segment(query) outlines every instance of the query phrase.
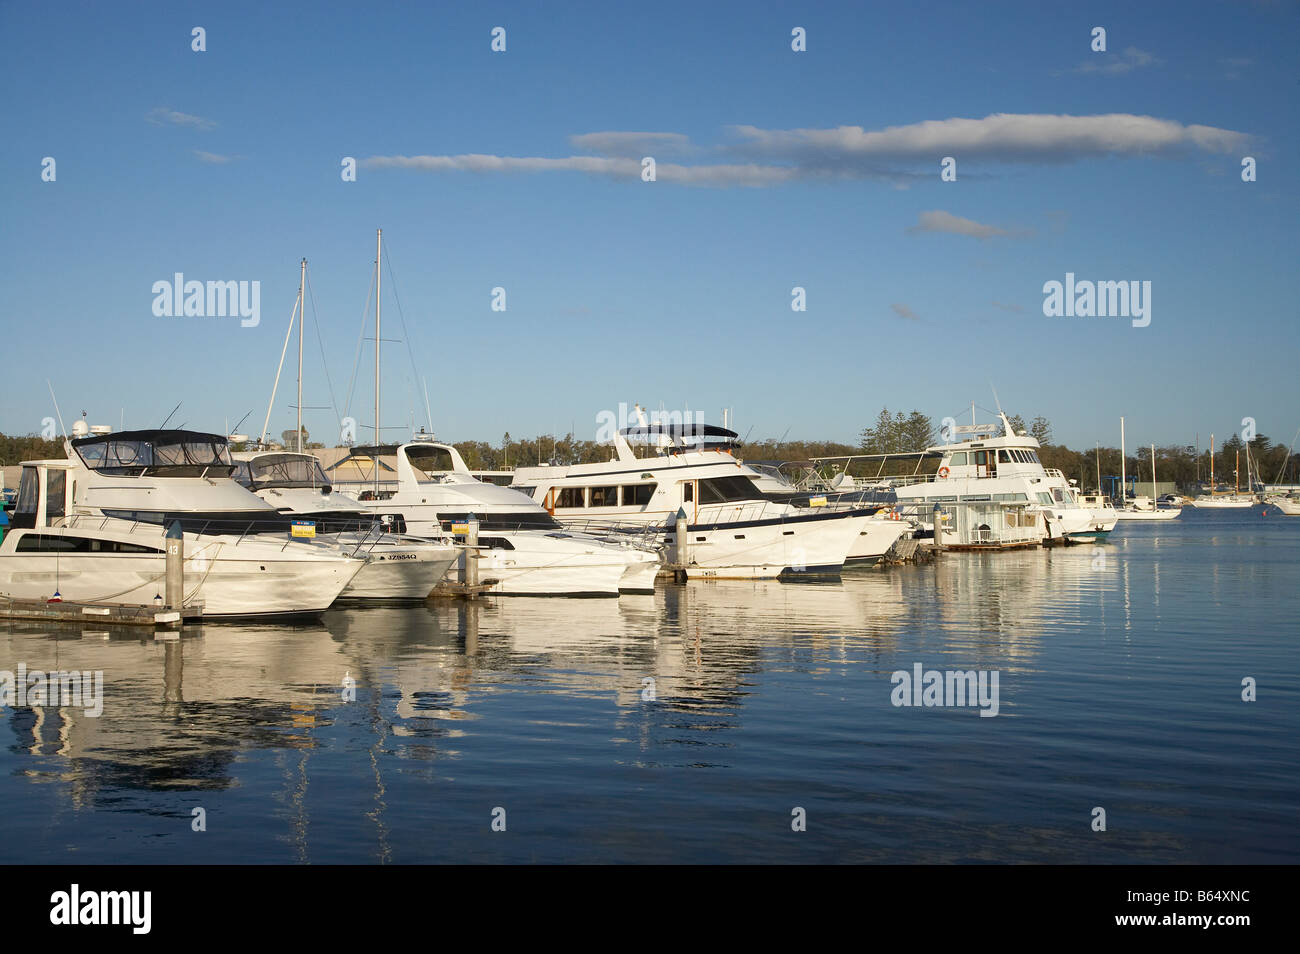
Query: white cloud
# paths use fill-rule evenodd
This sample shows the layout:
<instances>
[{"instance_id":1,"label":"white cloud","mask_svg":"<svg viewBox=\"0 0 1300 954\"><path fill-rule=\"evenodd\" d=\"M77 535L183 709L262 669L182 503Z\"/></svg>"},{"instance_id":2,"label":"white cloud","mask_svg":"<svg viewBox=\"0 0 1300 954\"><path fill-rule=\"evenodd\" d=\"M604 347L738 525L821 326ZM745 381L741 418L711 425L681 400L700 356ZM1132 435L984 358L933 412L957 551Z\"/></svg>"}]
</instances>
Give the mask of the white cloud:
<instances>
[{"instance_id":1,"label":"white cloud","mask_svg":"<svg viewBox=\"0 0 1300 954\"><path fill-rule=\"evenodd\" d=\"M1119 54L1104 53L1094 54L1094 58L1086 60L1070 72L1083 74L1092 73L1111 76L1126 74L1136 69L1152 65L1160 65L1164 62L1145 51L1129 46Z\"/></svg>"},{"instance_id":2,"label":"white cloud","mask_svg":"<svg viewBox=\"0 0 1300 954\"><path fill-rule=\"evenodd\" d=\"M225 164L236 160L243 157L235 156L223 155L196 149L191 151L202 161L206 163L217 164Z\"/></svg>"},{"instance_id":3,"label":"white cloud","mask_svg":"<svg viewBox=\"0 0 1300 954\"><path fill-rule=\"evenodd\" d=\"M908 305L900 303L894 303L889 306L900 317L910 321L918 321L919 317Z\"/></svg>"},{"instance_id":4,"label":"white cloud","mask_svg":"<svg viewBox=\"0 0 1300 954\"><path fill-rule=\"evenodd\" d=\"M197 116L180 112L164 107L157 107L146 116L146 120L156 125L175 125L184 126L201 130L208 130L214 128L217 124L213 121Z\"/></svg>"},{"instance_id":5,"label":"white cloud","mask_svg":"<svg viewBox=\"0 0 1300 954\"><path fill-rule=\"evenodd\" d=\"M1080 116L1041 114L995 114L979 119L950 118L868 131L857 125L823 129L769 130L750 125L730 127L741 139L710 151L728 161L689 164L657 162L656 180L684 185L766 187L797 181L879 179L901 187L919 181L937 180L939 158L951 155L959 161L1059 162L1106 157L1172 156L1194 152L1232 154L1246 147L1252 137L1236 131L1130 114ZM571 136L572 145L598 154L561 157L502 156L487 154L370 156L361 165L374 170L397 169L435 172L520 173L572 172L640 182L642 155L700 152L683 133L605 132ZM918 164L932 166L934 171L917 171Z\"/></svg>"},{"instance_id":6,"label":"white cloud","mask_svg":"<svg viewBox=\"0 0 1300 954\"><path fill-rule=\"evenodd\" d=\"M747 141L737 148L748 155L816 162L881 160L888 161L925 159L935 161L947 154L962 159L978 158L1005 161L1060 161L1091 157L1151 155L1189 149L1223 153L1234 153L1250 138L1244 134L1205 125L1184 125L1176 121L1129 114L1079 116L1043 114L995 114L979 119L950 118L868 131L859 126L843 126L832 129L765 130L752 126L732 127Z\"/></svg>"},{"instance_id":7,"label":"white cloud","mask_svg":"<svg viewBox=\"0 0 1300 954\"><path fill-rule=\"evenodd\" d=\"M639 159L646 156L682 156L696 151L688 136L680 133L664 132L625 132L607 131L582 134L569 137L570 144L576 149L601 155L627 157Z\"/></svg>"},{"instance_id":8,"label":"white cloud","mask_svg":"<svg viewBox=\"0 0 1300 954\"><path fill-rule=\"evenodd\" d=\"M484 173L499 172L534 173L572 171L640 182L643 167L639 159L590 156L573 156L561 158L529 157L510 157L476 154L460 155L374 156L362 160L362 167L373 169L411 169L430 172L448 172L463 171ZM769 186L794 178L798 172L795 168L752 164L724 164L689 166L668 163L656 163L656 180L702 186Z\"/></svg>"},{"instance_id":9,"label":"white cloud","mask_svg":"<svg viewBox=\"0 0 1300 954\"><path fill-rule=\"evenodd\" d=\"M977 222L973 220L953 215L944 210L921 211L916 225L909 227L907 231L914 234L932 232L950 233L982 239L1028 234L1021 230L1010 230Z\"/></svg>"}]
</instances>

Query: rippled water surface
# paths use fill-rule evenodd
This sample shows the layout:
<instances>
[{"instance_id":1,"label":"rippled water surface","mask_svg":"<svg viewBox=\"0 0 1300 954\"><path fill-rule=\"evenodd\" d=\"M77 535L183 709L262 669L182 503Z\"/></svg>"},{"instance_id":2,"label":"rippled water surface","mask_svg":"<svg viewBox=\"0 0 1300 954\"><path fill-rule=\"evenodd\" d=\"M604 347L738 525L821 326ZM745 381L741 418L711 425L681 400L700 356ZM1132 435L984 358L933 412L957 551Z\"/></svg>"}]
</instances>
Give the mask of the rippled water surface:
<instances>
[{"instance_id":1,"label":"rippled water surface","mask_svg":"<svg viewBox=\"0 0 1300 954\"><path fill-rule=\"evenodd\" d=\"M948 554L935 565L847 573L837 584L697 583L619 600L505 599L404 608L330 611L319 625L209 625L170 643L136 635L0 624L0 668L103 670L105 711L96 719L68 706L0 709L0 830L5 860L100 862L775 861L1300 862L1299 520L1253 511L1185 514L1170 525L1121 524L1105 546L993 554ZM923 668L999 672L999 715L981 719L976 708L894 707L890 673ZM1243 678L1258 680L1258 702L1242 701ZM1093 808L1105 808L1107 831L1092 831ZM806 811L806 831L792 831L793 809ZM193 832L194 808L203 808L207 831ZM504 809L505 832L491 828L496 808Z\"/></svg>"}]
</instances>

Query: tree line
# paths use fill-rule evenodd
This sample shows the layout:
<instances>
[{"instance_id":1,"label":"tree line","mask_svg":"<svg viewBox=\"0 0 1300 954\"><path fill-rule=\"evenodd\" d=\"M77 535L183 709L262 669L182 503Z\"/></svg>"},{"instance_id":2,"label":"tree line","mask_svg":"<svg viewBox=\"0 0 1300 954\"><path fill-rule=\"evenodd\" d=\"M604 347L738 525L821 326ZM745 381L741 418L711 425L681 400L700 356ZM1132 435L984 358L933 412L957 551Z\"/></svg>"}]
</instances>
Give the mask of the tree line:
<instances>
[{"instance_id":1,"label":"tree line","mask_svg":"<svg viewBox=\"0 0 1300 954\"><path fill-rule=\"evenodd\" d=\"M751 462L805 462L815 458L908 453L944 442L932 418L917 410L893 412L883 407L873 424L863 429L857 445L825 440L790 440L769 438L747 441L736 455ZM499 442L463 441L454 444L472 470L503 470L546 463L566 464L604 462L615 455L611 445L576 438L573 433L516 439L507 432ZM1096 488L1098 469L1109 491L1105 478L1120 474L1120 450L1111 446L1078 451L1052 442L1051 423L1038 415L1027 425L1021 415L1007 415L1016 433L1027 432L1040 442L1039 457L1045 467L1058 469L1085 489ZM1156 448L1156 477L1162 482L1168 481L1189 489L1209 482L1210 450L1189 445L1169 445ZM1259 433L1249 444L1253 476L1262 483L1267 482L1300 483L1300 454L1288 454L1288 448ZM0 465L13 466L24 460L63 457L62 439L47 440L36 435L0 436ZM1214 476L1219 485L1246 487L1246 442L1234 434L1215 447ZM856 462L849 469L854 476L925 474L937 470L938 460L901 460ZM1126 455L1125 470L1130 479L1151 480L1151 450L1143 446ZM292 447L295 434L291 428L280 435L286 446ZM319 449L323 444L308 441L304 428L304 445ZM826 466L827 476L835 468Z\"/></svg>"}]
</instances>

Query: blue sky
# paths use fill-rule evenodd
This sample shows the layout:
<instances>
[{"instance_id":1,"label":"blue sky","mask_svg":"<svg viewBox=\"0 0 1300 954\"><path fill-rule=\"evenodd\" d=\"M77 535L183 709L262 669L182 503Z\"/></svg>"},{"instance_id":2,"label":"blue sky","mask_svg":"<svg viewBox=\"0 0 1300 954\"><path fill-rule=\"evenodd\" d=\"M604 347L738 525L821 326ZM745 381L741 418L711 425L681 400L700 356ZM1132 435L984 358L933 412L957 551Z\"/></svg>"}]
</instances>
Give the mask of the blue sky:
<instances>
[{"instance_id":1,"label":"blue sky","mask_svg":"<svg viewBox=\"0 0 1300 954\"><path fill-rule=\"evenodd\" d=\"M729 405L742 434L853 441L883 405L946 416L978 404L1051 419L1057 439L1077 447L1116 442L1122 413L1131 444L1220 440L1253 416L1260 431L1286 443L1300 424L1294 279L1298 188L1287 158L1297 151L1296 71L1300 16L1296 3L714 4L223 4L32 5L1 2L0 315L7 340L0 431L34 433L51 411L48 377L68 422L85 408L92 422L154 427L181 401L172 423L219 431L252 410L241 431L260 430L305 255L328 368L341 413L352 376L379 226L383 228L414 356L439 435L455 440L570 431L593 438L598 412L623 402L702 411L711 422ZM1044 317L1042 285L1069 271L1080 279L1151 281L1152 320ZM179 271L188 279L260 281L262 320L154 317L152 284ZM384 344L384 437L399 438L426 416L405 344ZM309 306L305 404L331 405ZM364 343L350 413L372 424L373 353ZM292 427L292 372L286 368L270 431ZM334 442L333 408L306 412L308 430ZM402 337L393 296L384 294L385 337ZM957 181L940 182L939 160L957 158ZM656 156L658 181L641 181L643 155ZM359 160L357 182L341 181L342 157ZM1106 28L1107 53L1091 51L1093 26ZM1245 155L1257 158L1257 182L1240 180ZM794 26L806 28L807 52L790 50ZM506 28L506 52L489 49L494 26ZM790 310L793 287L806 288L807 311ZM191 50L192 27L206 29L206 52ZM489 307L496 286L506 288L506 312ZM56 159L56 181L40 179L45 156Z\"/></svg>"}]
</instances>

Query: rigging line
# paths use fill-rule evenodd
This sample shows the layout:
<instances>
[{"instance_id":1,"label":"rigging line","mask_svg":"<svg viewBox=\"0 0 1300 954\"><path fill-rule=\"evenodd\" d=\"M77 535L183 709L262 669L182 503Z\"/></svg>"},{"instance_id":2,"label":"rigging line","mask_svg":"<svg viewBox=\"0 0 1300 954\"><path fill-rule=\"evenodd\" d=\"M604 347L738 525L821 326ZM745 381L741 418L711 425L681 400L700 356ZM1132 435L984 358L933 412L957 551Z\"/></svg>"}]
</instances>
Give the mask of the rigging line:
<instances>
[{"instance_id":1,"label":"rigging line","mask_svg":"<svg viewBox=\"0 0 1300 954\"><path fill-rule=\"evenodd\" d=\"M415 362L409 333L405 325L404 314L401 307L390 257L387 245L383 250L385 260L388 264L390 275L390 284L399 314L399 319L402 325L404 338L407 348L413 374L413 379L418 382L420 378ZM431 416L427 423L429 432L433 432Z\"/></svg>"},{"instance_id":2,"label":"rigging line","mask_svg":"<svg viewBox=\"0 0 1300 954\"><path fill-rule=\"evenodd\" d=\"M351 402L355 387L368 318L369 306L374 288L375 272L372 271L362 316L360 333L354 362L354 366L344 409L349 414Z\"/></svg>"},{"instance_id":3,"label":"rigging line","mask_svg":"<svg viewBox=\"0 0 1300 954\"><path fill-rule=\"evenodd\" d=\"M321 353L323 370L325 375L333 409L337 420L341 418L332 385L332 381L329 372L319 325L318 314L314 298L314 292L311 287L310 280L310 268L307 272L307 290L313 306L313 322Z\"/></svg>"},{"instance_id":4,"label":"rigging line","mask_svg":"<svg viewBox=\"0 0 1300 954\"><path fill-rule=\"evenodd\" d=\"M271 394L264 424L259 440L259 445L265 446L270 417L272 416L278 385L289 343L291 339L295 318L299 318L300 299L295 301L291 316L291 320L288 327Z\"/></svg>"}]
</instances>

